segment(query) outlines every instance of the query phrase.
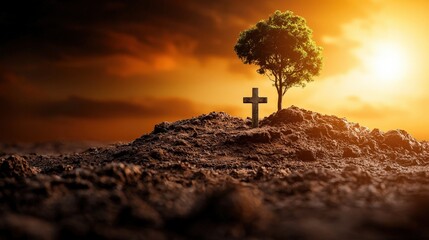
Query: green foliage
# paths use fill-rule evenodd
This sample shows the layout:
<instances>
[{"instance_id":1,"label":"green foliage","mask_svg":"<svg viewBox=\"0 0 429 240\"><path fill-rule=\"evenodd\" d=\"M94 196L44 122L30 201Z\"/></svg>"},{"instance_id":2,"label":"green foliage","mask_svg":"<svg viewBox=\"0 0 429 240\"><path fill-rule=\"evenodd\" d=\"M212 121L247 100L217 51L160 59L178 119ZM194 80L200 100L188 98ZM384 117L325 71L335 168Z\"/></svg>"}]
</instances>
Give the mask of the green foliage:
<instances>
[{"instance_id":1,"label":"green foliage","mask_svg":"<svg viewBox=\"0 0 429 240\"><path fill-rule=\"evenodd\" d=\"M320 72L322 65L322 48L318 46L312 38L312 30L308 27L304 18L295 15L290 11L283 12L277 11L266 20L262 20L248 30L241 32L234 49L240 59L246 64L254 64L259 66L258 73L268 76L275 84L279 98L279 111L281 108L281 99L288 89L294 86L305 86L305 83L313 81L313 76L317 76Z\"/></svg>"}]
</instances>

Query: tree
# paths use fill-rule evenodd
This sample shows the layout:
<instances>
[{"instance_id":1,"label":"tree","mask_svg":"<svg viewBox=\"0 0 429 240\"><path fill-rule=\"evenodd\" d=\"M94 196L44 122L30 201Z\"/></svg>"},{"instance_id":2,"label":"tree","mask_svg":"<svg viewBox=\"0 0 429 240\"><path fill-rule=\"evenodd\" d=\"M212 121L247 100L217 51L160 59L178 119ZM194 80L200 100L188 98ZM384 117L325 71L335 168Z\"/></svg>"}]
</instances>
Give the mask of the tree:
<instances>
[{"instance_id":1,"label":"tree","mask_svg":"<svg viewBox=\"0 0 429 240\"><path fill-rule=\"evenodd\" d=\"M306 83L313 81L313 76L319 75L322 65L322 48L318 46L312 38L312 31L307 25L305 19L289 11L283 12L277 11L266 20L261 20L253 27L240 33L239 37L234 49L239 58L246 64L254 64L259 66L258 73L267 76L273 82L278 94L278 111L282 110L282 99L287 90L294 86L300 86L305 87Z\"/></svg>"}]
</instances>

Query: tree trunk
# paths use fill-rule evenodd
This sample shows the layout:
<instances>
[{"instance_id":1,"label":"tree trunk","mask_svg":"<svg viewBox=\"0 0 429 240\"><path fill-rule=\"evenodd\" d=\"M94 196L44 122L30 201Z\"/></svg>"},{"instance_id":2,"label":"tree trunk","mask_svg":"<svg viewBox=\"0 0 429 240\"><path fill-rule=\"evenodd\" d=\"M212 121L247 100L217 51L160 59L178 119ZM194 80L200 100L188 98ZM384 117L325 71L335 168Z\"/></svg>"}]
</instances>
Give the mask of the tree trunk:
<instances>
[{"instance_id":1,"label":"tree trunk","mask_svg":"<svg viewBox=\"0 0 429 240\"><path fill-rule=\"evenodd\" d=\"M276 111L280 111L282 108L282 100L283 96L282 92L278 92L278 102L277 106L278 110Z\"/></svg>"}]
</instances>

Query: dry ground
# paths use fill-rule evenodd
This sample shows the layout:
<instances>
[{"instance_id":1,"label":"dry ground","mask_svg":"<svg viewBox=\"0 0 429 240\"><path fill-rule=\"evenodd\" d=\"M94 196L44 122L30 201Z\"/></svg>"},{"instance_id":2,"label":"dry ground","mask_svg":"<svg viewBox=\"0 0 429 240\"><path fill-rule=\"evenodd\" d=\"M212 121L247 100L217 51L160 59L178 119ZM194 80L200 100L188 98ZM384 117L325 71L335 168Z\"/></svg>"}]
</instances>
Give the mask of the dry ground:
<instances>
[{"instance_id":1,"label":"dry ground","mask_svg":"<svg viewBox=\"0 0 429 240\"><path fill-rule=\"evenodd\" d=\"M173 123L164 122L157 125L152 133L145 135L131 143L89 149L80 153L57 155L3 154L0 159L0 237L7 239L30 238L34 239L85 238L120 239L405 239L429 239L429 231L426 226L429 221L429 143L417 141L405 131L395 130L384 133L376 129L369 129L333 116L327 116L295 107L291 107L262 120L260 129L250 129L250 122L224 113L212 113Z\"/></svg>"}]
</instances>

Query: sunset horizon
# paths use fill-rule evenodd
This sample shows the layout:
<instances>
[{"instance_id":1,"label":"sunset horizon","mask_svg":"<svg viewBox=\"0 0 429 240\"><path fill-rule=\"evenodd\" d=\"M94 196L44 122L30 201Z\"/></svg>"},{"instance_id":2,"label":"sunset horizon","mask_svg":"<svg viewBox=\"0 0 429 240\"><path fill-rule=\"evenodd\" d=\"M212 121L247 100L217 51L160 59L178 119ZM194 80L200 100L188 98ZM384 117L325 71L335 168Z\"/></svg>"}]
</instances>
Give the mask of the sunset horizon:
<instances>
[{"instance_id":1,"label":"sunset horizon","mask_svg":"<svg viewBox=\"0 0 429 240\"><path fill-rule=\"evenodd\" d=\"M251 107L242 103L242 98L250 95L252 87L258 87L260 95L268 98L268 103L259 107L260 119L276 112L277 92L267 77L258 74L254 65L243 64L234 52L234 46L241 32L277 11L289 10L305 19L312 30L315 42L323 48L323 66L320 74L304 88L293 87L284 94L283 107L296 106L326 115L334 115L370 128L378 128L382 130L404 129L419 140L429 140L429 128L426 124L429 114L426 110L429 83L425 78L429 73L426 67L429 33L425 10L429 5L426 1L392 1L376 0L335 2L337 1L283 1L266 2L250 1L245 4L228 2L170 1L121 3L96 1L91 3L79 1L63 3L46 1L30 4L24 9L17 3L5 3L0 12L0 21L6 35L0 41L0 106L5 113L0 121L0 142L87 141L113 142L120 141L131 141L153 130L155 124L165 121L175 121L194 117L214 111L222 111L242 118L251 117Z\"/></svg>"},{"instance_id":2,"label":"sunset horizon","mask_svg":"<svg viewBox=\"0 0 429 240\"><path fill-rule=\"evenodd\" d=\"M428 124L429 84L429 42L428 0L380 0L278 0L270 1L188 0L82 1L43 0L39 1L6 1L0 5L0 108L3 112L0 122L0 239L160 239L334 239L429 239L429 128Z\"/></svg>"}]
</instances>

